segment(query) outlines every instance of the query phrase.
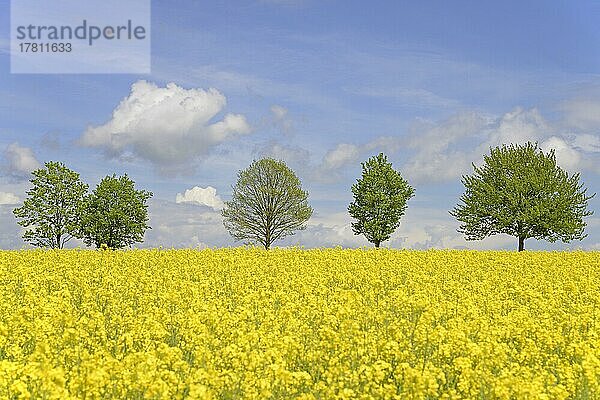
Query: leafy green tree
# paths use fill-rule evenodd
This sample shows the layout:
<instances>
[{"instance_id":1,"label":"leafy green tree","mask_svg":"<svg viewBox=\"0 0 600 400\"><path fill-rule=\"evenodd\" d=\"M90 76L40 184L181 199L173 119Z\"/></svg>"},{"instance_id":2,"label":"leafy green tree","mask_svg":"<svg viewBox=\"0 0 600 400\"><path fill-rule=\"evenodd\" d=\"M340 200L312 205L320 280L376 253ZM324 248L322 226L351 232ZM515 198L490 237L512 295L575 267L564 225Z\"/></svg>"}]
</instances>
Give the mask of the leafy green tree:
<instances>
[{"instance_id":1,"label":"leafy green tree","mask_svg":"<svg viewBox=\"0 0 600 400\"><path fill-rule=\"evenodd\" d=\"M553 149L546 155L536 144L528 143L521 145L505 145L491 149L490 154L484 156L483 166L478 167L473 164L474 174L470 176L463 176L462 181L466 189L458 205L449 213L462 223L458 231L465 234L467 240L479 240L495 234L504 233L518 238L518 251L524 250L524 241L529 238L543 239L553 242L559 239L565 242L583 239L586 224L582 218L593 214L587 208L587 203L594 195L588 197L578 174L569 175L557 165Z\"/></svg>"},{"instance_id":2,"label":"leafy green tree","mask_svg":"<svg viewBox=\"0 0 600 400\"><path fill-rule=\"evenodd\" d=\"M362 164L362 176L352 187L354 200L348 207L349 214L357 221L352 223L353 232L357 235L363 234L377 249L383 241L388 240L393 232L399 227L401 218L404 214L407 206L407 202L414 194L414 190L402 176L399 172L393 169L392 165L384 154L380 154L371 158Z\"/></svg>"},{"instance_id":3,"label":"leafy green tree","mask_svg":"<svg viewBox=\"0 0 600 400\"><path fill-rule=\"evenodd\" d=\"M26 229L23 236L24 240L35 246L61 249L70 240L74 237L79 237L78 232L82 202L89 186L81 182L79 174L69 169L62 162L45 162L45 166L32 172L33 177L30 181L33 187L27 193L27 197L22 206L13 210L15 217L20 219L17 223Z\"/></svg>"},{"instance_id":4,"label":"leafy green tree","mask_svg":"<svg viewBox=\"0 0 600 400\"><path fill-rule=\"evenodd\" d=\"M92 193L86 197L81 220L81 235L86 245L94 245L98 248L105 246L111 249L117 249L132 245L137 242L142 242L146 230L151 228L148 225L147 201L152 197L152 193L144 190L135 190L135 183L126 175L118 177L114 175L107 176L100 182Z\"/></svg>"},{"instance_id":5,"label":"leafy green tree","mask_svg":"<svg viewBox=\"0 0 600 400\"><path fill-rule=\"evenodd\" d=\"M253 161L248 168L239 172L237 181L233 188L232 200L226 202L222 212L225 227L236 240L245 240L252 243L260 243L267 251L275 241L294 234L294 231L305 229L306 223L311 216L313 211L308 204L308 192L303 190L299 179L292 170L288 168L284 162L268 158Z\"/></svg>"}]
</instances>

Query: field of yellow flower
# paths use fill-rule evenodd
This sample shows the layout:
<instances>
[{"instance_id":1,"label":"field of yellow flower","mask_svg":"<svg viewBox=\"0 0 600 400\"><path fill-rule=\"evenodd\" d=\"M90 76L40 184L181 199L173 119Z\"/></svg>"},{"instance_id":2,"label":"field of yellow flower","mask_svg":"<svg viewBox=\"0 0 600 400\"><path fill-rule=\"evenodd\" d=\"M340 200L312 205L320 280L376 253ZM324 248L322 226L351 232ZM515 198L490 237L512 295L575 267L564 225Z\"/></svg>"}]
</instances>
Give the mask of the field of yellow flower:
<instances>
[{"instance_id":1,"label":"field of yellow flower","mask_svg":"<svg viewBox=\"0 0 600 400\"><path fill-rule=\"evenodd\" d=\"M362 399L424 398L581 399L600 397L600 252L543 253L527 252L348 250L292 250L224 249L220 250L50 251L0 251L0 398L70 399L138 398L159 399L199 398Z\"/></svg>"}]
</instances>

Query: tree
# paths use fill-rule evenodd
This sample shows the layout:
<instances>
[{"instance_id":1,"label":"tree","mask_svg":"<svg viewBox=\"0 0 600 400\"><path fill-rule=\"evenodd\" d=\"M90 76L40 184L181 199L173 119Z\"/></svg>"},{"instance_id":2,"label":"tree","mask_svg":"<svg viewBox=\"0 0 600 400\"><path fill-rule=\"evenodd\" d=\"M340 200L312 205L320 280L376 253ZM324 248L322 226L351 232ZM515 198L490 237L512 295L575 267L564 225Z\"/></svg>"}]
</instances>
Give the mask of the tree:
<instances>
[{"instance_id":1,"label":"tree","mask_svg":"<svg viewBox=\"0 0 600 400\"><path fill-rule=\"evenodd\" d=\"M384 154L380 154L371 158L362 164L362 176L352 187L354 201L348 206L348 212L356 221L352 223L353 232L357 235L363 234L369 242L374 243L375 248L379 248L381 242L387 240L400 224L400 219L404 214L407 206L407 202L414 194L414 190L398 171L394 170Z\"/></svg>"},{"instance_id":2,"label":"tree","mask_svg":"<svg viewBox=\"0 0 600 400\"><path fill-rule=\"evenodd\" d=\"M491 149L490 154L484 156L483 166L478 167L473 164L474 172L473 176L463 176L462 181L466 190L460 199L460 203L450 212L461 224L458 231L465 234L467 240L479 240L495 234L504 233L518 238L518 251L524 250L524 241L529 238L543 239L553 242L559 239L565 242L583 239L586 224L582 218L593 214L587 208L587 202L595 195L587 196L587 191L579 181L580 174L569 175L557 165L553 149L547 155L535 144L529 142L523 145L505 145Z\"/></svg>"},{"instance_id":3,"label":"tree","mask_svg":"<svg viewBox=\"0 0 600 400\"><path fill-rule=\"evenodd\" d=\"M239 172L236 184L232 187L233 192L231 201L227 201L222 211L225 227L236 240L246 240L252 243L260 243L267 251L275 241L294 234L294 231L305 229L305 224L311 216L313 211L308 204L308 192L303 190L299 179L292 170L288 168L284 162L268 158L253 161L248 168Z\"/></svg>"},{"instance_id":4,"label":"tree","mask_svg":"<svg viewBox=\"0 0 600 400\"><path fill-rule=\"evenodd\" d=\"M135 190L135 183L126 175L118 177L114 175L107 176L100 182L92 193L85 198L81 222L81 235L86 245L94 245L98 248L104 245L111 249L117 249L132 245L134 243L143 241L144 234L147 229L152 229L148 226L147 201L152 197L152 193L144 190Z\"/></svg>"},{"instance_id":5,"label":"tree","mask_svg":"<svg viewBox=\"0 0 600 400\"><path fill-rule=\"evenodd\" d=\"M33 186L27 193L27 197L22 206L13 210L15 217L21 221L16 222L26 229L22 238L36 247L63 248L66 243L74 237L79 237L78 232L82 202L89 186L81 182L79 174L69 169L62 162L45 162L45 166L32 172L33 177L30 181Z\"/></svg>"}]
</instances>

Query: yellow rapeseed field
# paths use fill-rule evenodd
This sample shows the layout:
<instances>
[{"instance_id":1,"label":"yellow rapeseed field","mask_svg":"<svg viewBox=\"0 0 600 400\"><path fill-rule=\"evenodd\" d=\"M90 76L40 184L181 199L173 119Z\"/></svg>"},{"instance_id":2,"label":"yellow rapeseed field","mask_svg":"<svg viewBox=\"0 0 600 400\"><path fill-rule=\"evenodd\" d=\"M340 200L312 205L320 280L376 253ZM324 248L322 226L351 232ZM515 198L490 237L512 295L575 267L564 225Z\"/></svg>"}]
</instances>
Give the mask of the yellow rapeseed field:
<instances>
[{"instance_id":1,"label":"yellow rapeseed field","mask_svg":"<svg viewBox=\"0 0 600 400\"><path fill-rule=\"evenodd\" d=\"M600 252L523 252L348 250L265 250L240 248L219 250L49 251L0 251L0 398L65 399L145 398L150 399L210 398L349 399L450 399L473 398L525 399L600 399Z\"/></svg>"}]
</instances>

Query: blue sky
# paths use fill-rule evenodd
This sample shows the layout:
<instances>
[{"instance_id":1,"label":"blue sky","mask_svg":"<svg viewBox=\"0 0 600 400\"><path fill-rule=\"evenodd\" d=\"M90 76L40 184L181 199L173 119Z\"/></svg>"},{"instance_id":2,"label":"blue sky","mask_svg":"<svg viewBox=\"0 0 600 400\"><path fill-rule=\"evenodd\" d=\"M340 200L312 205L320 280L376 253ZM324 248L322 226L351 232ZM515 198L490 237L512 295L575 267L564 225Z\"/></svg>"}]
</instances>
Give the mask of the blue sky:
<instances>
[{"instance_id":1,"label":"blue sky","mask_svg":"<svg viewBox=\"0 0 600 400\"><path fill-rule=\"evenodd\" d=\"M62 160L93 186L106 174L127 172L142 187L155 193L150 209L152 226L143 246L191 247L236 245L223 229L219 214L220 200L228 200L237 172L262 155L282 158L295 169L310 193L315 212L308 229L284 241L280 245L333 246L361 246L369 243L351 233L346 207L351 199L350 187L360 173L360 162L382 150L417 190L398 231L386 245L398 248L515 248L515 239L501 235L478 242L467 242L455 231L458 225L448 214L462 191L460 180L491 146L534 139L546 150L554 148L561 166L580 173L590 192L599 192L600 175L600 2L523 2L391 2L271 0L213 2L183 1L152 1L152 74L10 74L8 1L0 3L0 129L0 248L23 247L11 210L26 194L28 169L49 160ZM597 214L588 219L588 238L581 242L549 244L529 239L525 247L543 249L600 248L600 199L594 197L589 206ZM118 146L108 140L125 121L137 121L128 140ZM208 113L193 116L165 98L190 100ZM133 104L146 104L146 112L133 113ZM212 124L225 129L215 136Z\"/></svg>"}]
</instances>

